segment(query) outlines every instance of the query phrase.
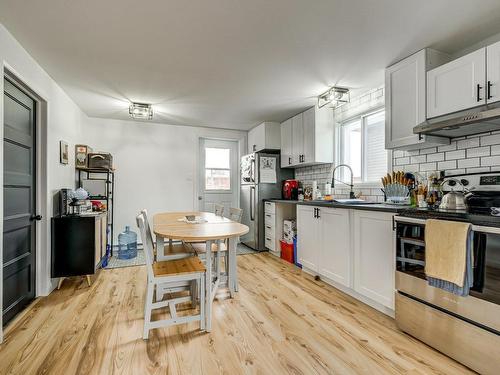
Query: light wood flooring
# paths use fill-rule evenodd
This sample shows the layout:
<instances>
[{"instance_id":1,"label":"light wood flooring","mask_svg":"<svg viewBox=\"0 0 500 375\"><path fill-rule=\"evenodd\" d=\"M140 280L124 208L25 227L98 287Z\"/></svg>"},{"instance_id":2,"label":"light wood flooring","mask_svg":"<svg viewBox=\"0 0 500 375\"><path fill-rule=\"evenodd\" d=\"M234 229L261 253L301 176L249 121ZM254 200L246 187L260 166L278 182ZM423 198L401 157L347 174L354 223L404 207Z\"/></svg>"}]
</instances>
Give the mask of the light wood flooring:
<instances>
[{"instance_id":1,"label":"light wood flooring","mask_svg":"<svg viewBox=\"0 0 500 375\"><path fill-rule=\"evenodd\" d=\"M7 330L5 341L0 347L0 374L276 374L467 374L469 370L440 353L397 330L393 320L284 262L268 254L238 256L240 291L234 300L222 296L214 302L213 331L209 334L200 332L196 323L151 331L149 341L143 341L142 336L146 271L144 266L103 270L91 288L81 279L66 281L61 290L41 299Z\"/></svg>"}]
</instances>

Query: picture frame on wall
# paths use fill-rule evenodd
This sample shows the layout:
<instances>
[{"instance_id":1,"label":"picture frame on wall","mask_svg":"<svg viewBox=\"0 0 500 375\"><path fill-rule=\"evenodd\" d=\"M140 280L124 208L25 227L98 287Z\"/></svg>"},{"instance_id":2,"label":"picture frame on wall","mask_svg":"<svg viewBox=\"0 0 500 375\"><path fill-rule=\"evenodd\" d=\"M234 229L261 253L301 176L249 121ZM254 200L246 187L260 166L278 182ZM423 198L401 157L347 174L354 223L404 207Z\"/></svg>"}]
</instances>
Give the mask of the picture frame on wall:
<instances>
[{"instance_id":1,"label":"picture frame on wall","mask_svg":"<svg viewBox=\"0 0 500 375\"><path fill-rule=\"evenodd\" d=\"M69 146L67 142L61 140L60 143L60 163L63 164L68 164L69 156Z\"/></svg>"}]
</instances>

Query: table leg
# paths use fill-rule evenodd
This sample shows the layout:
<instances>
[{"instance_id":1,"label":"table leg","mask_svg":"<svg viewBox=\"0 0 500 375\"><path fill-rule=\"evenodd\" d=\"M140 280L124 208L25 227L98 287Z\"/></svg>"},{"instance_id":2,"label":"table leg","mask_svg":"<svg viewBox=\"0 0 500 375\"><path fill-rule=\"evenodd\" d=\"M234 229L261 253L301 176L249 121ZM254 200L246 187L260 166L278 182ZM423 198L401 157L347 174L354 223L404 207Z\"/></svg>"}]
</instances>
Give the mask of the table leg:
<instances>
[{"instance_id":1,"label":"table leg","mask_svg":"<svg viewBox=\"0 0 500 375\"><path fill-rule=\"evenodd\" d=\"M164 238L161 236L157 235L156 238L156 248L157 252L156 255L156 259L157 261L161 261L165 260L164 249Z\"/></svg>"},{"instance_id":2,"label":"table leg","mask_svg":"<svg viewBox=\"0 0 500 375\"><path fill-rule=\"evenodd\" d=\"M206 243L206 265L205 263L206 271L206 281L205 286L206 296L205 300L206 308L205 307L206 323L205 328L207 332L211 332L212 302L212 253L211 249L213 241L209 240Z\"/></svg>"},{"instance_id":3,"label":"table leg","mask_svg":"<svg viewBox=\"0 0 500 375\"><path fill-rule=\"evenodd\" d=\"M230 238L229 240L228 257L229 267L228 284L231 297L233 298L236 291L238 291L238 282L237 269L236 252L237 238Z\"/></svg>"}]
</instances>

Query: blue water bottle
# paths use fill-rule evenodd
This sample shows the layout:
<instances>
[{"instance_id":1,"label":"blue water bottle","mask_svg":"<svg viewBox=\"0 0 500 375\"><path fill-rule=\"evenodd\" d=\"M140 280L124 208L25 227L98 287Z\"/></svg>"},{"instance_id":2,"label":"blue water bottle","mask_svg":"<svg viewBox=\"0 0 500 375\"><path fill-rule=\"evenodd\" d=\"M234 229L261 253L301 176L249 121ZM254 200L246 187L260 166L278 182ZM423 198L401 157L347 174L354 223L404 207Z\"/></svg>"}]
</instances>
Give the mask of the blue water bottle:
<instances>
[{"instance_id":1,"label":"blue water bottle","mask_svg":"<svg viewBox=\"0 0 500 375\"><path fill-rule=\"evenodd\" d=\"M125 231L120 233L118 237L119 248L118 251L118 259L131 259L137 257L137 235L135 232L131 231L129 226L125 226Z\"/></svg>"}]
</instances>

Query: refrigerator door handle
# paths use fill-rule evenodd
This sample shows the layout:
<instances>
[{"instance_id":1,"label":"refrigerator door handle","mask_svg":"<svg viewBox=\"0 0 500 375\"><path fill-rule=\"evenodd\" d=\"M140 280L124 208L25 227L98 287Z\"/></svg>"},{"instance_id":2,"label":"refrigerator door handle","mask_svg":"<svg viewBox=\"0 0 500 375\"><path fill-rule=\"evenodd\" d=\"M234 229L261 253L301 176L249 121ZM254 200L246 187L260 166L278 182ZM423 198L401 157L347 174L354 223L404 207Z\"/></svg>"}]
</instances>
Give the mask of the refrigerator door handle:
<instances>
[{"instance_id":1,"label":"refrigerator door handle","mask_svg":"<svg viewBox=\"0 0 500 375\"><path fill-rule=\"evenodd\" d=\"M250 220L253 221L255 220L255 214L254 210L255 202L255 186L251 186L250 189Z\"/></svg>"},{"instance_id":2,"label":"refrigerator door handle","mask_svg":"<svg viewBox=\"0 0 500 375\"><path fill-rule=\"evenodd\" d=\"M256 173L255 166L255 159L254 157L251 161L251 171L250 180L252 183L256 183L256 178L255 171Z\"/></svg>"}]
</instances>

